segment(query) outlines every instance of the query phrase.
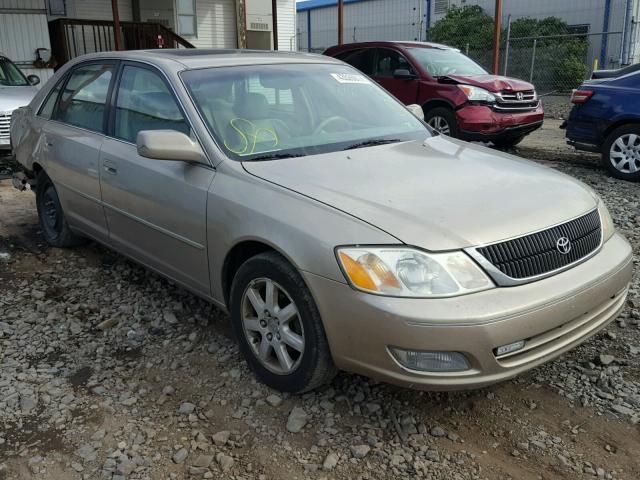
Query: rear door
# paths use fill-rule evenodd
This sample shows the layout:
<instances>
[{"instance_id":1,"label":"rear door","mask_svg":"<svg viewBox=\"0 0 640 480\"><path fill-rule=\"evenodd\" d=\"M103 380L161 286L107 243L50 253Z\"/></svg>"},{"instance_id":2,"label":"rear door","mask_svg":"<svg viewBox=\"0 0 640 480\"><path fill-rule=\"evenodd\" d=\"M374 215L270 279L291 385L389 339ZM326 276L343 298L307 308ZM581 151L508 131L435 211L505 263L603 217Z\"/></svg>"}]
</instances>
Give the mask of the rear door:
<instances>
[{"instance_id":1,"label":"rear door","mask_svg":"<svg viewBox=\"0 0 640 480\"><path fill-rule=\"evenodd\" d=\"M419 82L417 72L405 56L398 51L388 48L378 48L376 54L374 65L373 77L380 85L406 105L413 104L417 102ZM405 70L414 75L414 78L396 78L393 73L398 70Z\"/></svg>"},{"instance_id":2,"label":"rear door","mask_svg":"<svg viewBox=\"0 0 640 480\"><path fill-rule=\"evenodd\" d=\"M168 82L161 72L152 67L134 62L124 62L121 67L118 82L113 94L109 129L110 135L105 139L100 159L100 174L103 200L112 244L115 248L173 279L205 295L210 295L209 271L206 247L206 216L207 192L215 174L214 168L180 161L148 159L137 154L136 139L139 131L172 129L193 136L190 126Z\"/></svg>"},{"instance_id":3,"label":"rear door","mask_svg":"<svg viewBox=\"0 0 640 480\"><path fill-rule=\"evenodd\" d=\"M106 123L106 101L115 76L116 62L92 62L78 65L68 75L59 92L57 87L44 104L40 113L51 118L42 126L41 155L45 160L45 166L47 173L54 183L69 223L98 240L107 240L108 236L106 222L101 202L99 175L99 157L104 138Z\"/></svg>"}]
</instances>

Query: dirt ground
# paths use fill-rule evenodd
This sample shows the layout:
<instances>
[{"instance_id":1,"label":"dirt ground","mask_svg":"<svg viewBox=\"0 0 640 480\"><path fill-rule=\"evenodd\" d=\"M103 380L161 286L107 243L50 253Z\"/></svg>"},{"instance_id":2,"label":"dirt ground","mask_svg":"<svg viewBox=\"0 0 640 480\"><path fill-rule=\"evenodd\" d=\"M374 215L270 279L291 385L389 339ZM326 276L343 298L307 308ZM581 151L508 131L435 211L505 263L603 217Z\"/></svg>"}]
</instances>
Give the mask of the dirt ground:
<instances>
[{"instance_id":1,"label":"dirt ground","mask_svg":"<svg viewBox=\"0 0 640 480\"><path fill-rule=\"evenodd\" d=\"M640 479L640 410L638 354L640 331L635 313L640 306L640 293L634 285L626 312L603 333L560 359L503 384L476 391L444 394L417 392L378 383L342 372L330 386L303 396L281 395L256 382L235 348L226 315L188 293L98 245L91 244L68 251L46 247L38 230L33 193L15 191L8 180L0 180L0 407L0 479L161 479L170 478L279 479L389 479L408 478L457 479ZM598 164L597 156L575 152L565 145L559 120L546 120L544 128L528 137L514 153L575 175L596 189L610 206L618 227L635 241L636 260L640 249L638 243L640 187L610 179ZM293 407L305 410L306 425L296 434L285 427ZM604 353L616 358L609 366L597 363Z\"/></svg>"}]
</instances>

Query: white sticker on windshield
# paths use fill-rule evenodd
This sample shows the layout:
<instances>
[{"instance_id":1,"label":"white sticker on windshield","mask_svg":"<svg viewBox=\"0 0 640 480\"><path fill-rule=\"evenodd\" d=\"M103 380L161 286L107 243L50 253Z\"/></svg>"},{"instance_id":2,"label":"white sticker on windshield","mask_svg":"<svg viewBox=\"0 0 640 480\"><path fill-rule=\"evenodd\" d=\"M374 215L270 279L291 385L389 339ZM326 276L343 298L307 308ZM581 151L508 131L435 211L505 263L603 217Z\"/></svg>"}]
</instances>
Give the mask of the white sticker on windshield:
<instances>
[{"instance_id":1,"label":"white sticker on windshield","mask_svg":"<svg viewBox=\"0 0 640 480\"><path fill-rule=\"evenodd\" d=\"M332 73L331 76L336 80L341 83L350 84L370 84L370 81L363 75L358 74L342 73Z\"/></svg>"}]
</instances>

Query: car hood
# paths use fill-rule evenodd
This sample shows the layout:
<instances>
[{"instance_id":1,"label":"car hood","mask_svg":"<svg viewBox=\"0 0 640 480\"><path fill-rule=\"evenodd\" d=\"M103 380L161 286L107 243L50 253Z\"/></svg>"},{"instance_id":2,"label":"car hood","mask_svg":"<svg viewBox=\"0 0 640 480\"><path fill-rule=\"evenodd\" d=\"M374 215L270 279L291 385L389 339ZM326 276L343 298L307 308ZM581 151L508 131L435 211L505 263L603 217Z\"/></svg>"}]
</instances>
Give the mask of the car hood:
<instances>
[{"instance_id":1,"label":"car hood","mask_svg":"<svg viewBox=\"0 0 640 480\"><path fill-rule=\"evenodd\" d=\"M483 88L491 92L512 91L534 90L534 87L531 83L516 79L495 75L485 74L483 75L448 75L444 77L440 77L439 81L450 83L466 84Z\"/></svg>"},{"instance_id":2,"label":"car hood","mask_svg":"<svg viewBox=\"0 0 640 480\"><path fill-rule=\"evenodd\" d=\"M37 92L36 88L32 86L0 86L0 112L10 112L20 107L28 105Z\"/></svg>"},{"instance_id":3,"label":"car hood","mask_svg":"<svg viewBox=\"0 0 640 480\"><path fill-rule=\"evenodd\" d=\"M424 142L415 141L305 157L259 162L244 162L243 166L250 174L297 192L352 215L392 235L402 242L434 251L456 249L480 245L518 236L563 222L592 210L598 203L587 187L570 177L534 163L478 146L436 135Z\"/></svg>"}]
</instances>

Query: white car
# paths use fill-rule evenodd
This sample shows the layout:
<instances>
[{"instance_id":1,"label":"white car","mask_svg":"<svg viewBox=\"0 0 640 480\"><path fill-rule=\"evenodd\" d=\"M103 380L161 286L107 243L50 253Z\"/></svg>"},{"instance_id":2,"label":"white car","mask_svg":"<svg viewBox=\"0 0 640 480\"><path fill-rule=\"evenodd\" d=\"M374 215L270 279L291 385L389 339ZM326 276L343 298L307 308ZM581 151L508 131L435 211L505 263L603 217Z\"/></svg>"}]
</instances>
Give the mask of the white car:
<instances>
[{"instance_id":1,"label":"white car","mask_svg":"<svg viewBox=\"0 0 640 480\"><path fill-rule=\"evenodd\" d=\"M14 110L28 104L38 91L35 87L40 81L39 77L35 75L30 75L26 77L15 64L5 57L0 54L0 151L10 149L10 126L11 116Z\"/></svg>"}]
</instances>

